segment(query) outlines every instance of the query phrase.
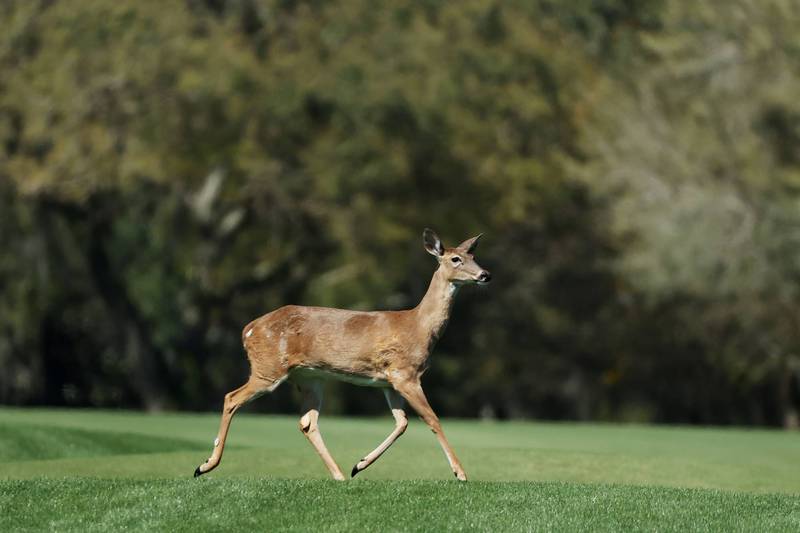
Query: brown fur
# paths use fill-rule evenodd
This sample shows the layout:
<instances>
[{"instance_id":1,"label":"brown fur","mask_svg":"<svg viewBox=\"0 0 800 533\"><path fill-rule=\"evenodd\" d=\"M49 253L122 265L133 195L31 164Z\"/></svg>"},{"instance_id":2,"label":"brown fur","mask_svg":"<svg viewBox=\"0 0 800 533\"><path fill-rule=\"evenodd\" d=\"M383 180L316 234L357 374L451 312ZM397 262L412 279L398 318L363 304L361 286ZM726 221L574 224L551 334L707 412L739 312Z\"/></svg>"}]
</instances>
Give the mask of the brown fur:
<instances>
[{"instance_id":1,"label":"brown fur","mask_svg":"<svg viewBox=\"0 0 800 533\"><path fill-rule=\"evenodd\" d=\"M443 435L438 419L428 404L420 384L430 354L447 323L457 289L463 284L488 281L489 275L474 260L473 253L478 237L470 239L455 248L445 249L434 233L426 229L425 238L426 249L440 261L427 292L419 305L410 310L365 312L329 308L289 305L271 312L249 323L242 332L242 338L251 366L251 377L247 384L226 396L226 403L219 435L219 444L209 460L198 468L196 475L213 469L219 462L231 417L236 409L257 395L272 390L285 379L292 380L307 391L300 427L320 454L334 477L343 480L341 472L329 454L317 430L317 417L322 394L318 380L326 376L389 389L386 394L397 423L396 431L374 451L354 467L353 475L370 465L405 429L405 415L401 407L403 398L416 410L437 436L457 477L466 480L463 469Z\"/></svg>"}]
</instances>

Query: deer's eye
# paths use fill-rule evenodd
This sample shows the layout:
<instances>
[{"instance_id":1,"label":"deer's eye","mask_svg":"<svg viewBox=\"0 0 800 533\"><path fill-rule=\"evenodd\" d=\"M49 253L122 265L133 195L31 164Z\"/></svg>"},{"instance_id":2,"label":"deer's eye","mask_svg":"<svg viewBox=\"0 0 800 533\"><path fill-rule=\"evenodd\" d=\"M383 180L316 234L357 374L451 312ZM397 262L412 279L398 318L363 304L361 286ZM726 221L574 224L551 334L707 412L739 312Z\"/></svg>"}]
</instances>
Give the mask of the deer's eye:
<instances>
[{"instance_id":1,"label":"deer's eye","mask_svg":"<svg viewBox=\"0 0 800 533\"><path fill-rule=\"evenodd\" d=\"M461 257L457 256L455 256L451 258L452 263L455 265L462 263L462 261Z\"/></svg>"}]
</instances>

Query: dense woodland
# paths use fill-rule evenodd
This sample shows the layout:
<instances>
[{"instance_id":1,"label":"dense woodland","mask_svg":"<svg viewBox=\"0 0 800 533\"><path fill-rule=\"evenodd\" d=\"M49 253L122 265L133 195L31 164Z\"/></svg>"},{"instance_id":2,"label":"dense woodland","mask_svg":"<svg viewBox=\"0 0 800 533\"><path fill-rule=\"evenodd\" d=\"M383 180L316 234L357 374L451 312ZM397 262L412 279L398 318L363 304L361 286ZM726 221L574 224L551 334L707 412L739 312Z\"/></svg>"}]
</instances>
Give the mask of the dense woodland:
<instances>
[{"instance_id":1,"label":"dense woodland","mask_svg":"<svg viewBox=\"0 0 800 533\"><path fill-rule=\"evenodd\" d=\"M800 397L800 3L795 0L660 0L268 1L10 0L0 4L0 402L6 404L214 410L249 374L239 335L245 323L288 302L375 310L413 307L423 295L436 264L422 247L422 228L434 227L449 246L483 231L476 259L494 274L491 286L462 290L424 382L432 403L442 415L797 426ZM385 413L382 396L375 390L332 384L326 411L359 414ZM296 411L294 393L288 385L250 409Z\"/></svg>"}]
</instances>

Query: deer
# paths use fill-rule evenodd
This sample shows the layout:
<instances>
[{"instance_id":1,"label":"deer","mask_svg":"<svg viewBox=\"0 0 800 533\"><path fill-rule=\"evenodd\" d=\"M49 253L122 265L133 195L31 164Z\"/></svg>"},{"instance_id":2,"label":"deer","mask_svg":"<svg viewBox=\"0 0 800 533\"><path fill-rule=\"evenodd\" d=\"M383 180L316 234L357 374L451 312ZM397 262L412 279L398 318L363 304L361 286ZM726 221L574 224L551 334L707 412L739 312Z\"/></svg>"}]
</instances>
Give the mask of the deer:
<instances>
[{"instance_id":1,"label":"deer","mask_svg":"<svg viewBox=\"0 0 800 533\"><path fill-rule=\"evenodd\" d=\"M324 382L331 379L382 389L395 423L394 429L384 441L358 461L351 470L351 477L368 468L405 432L408 425L405 402L415 411L436 437L456 478L461 481L468 480L464 469L444 434L439 419L429 404L421 384L421 377L428 367L428 360L449 319L455 295L463 285L490 283L491 274L476 263L473 255L481 235L470 238L453 248L446 248L434 230L426 228L423 233L423 246L438 262L427 291L418 305L412 309L393 311L361 311L319 307L287 305L264 315L247 324L242 333L242 340L250 365L250 376L245 384L225 395L220 425L211 456L194 471L195 478L219 466L232 418L242 406L261 395L273 391L286 380L295 384L303 394L299 428L319 455L333 478L344 481L343 473L325 446L319 427Z\"/></svg>"}]
</instances>

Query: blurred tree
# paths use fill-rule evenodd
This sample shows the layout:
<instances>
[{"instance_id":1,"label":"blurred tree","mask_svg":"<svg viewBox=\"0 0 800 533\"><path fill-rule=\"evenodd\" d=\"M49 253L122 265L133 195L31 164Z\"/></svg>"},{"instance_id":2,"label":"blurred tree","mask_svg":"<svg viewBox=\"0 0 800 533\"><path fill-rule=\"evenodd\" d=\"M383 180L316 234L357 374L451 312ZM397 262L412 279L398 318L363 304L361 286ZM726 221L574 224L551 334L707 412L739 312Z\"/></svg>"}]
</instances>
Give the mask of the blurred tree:
<instances>
[{"instance_id":1,"label":"blurred tree","mask_svg":"<svg viewBox=\"0 0 800 533\"><path fill-rule=\"evenodd\" d=\"M792 382L800 382L797 275L800 264L800 241L795 229L800 222L800 163L797 138L800 81L796 78L798 35L792 30L800 21L800 9L795 2L778 0L763 2L740 0L733 2L671 3L663 20L669 31L648 35L643 42L648 62L637 69L635 77L625 77L629 90L621 91L618 83L608 83L592 127L586 129L587 145L594 148L587 176L594 188L613 198L617 234L635 239L620 260L622 272L642 294L644 307L655 310L668 305L673 322L666 322L658 338L673 337L697 344L696 352L710 372L722 372L732 397L769 383L775 393L765 406L750 405L748 416L775 424L774 412L786 426L798 425L797 397L792 398ZM707 418L727 417L740 422L742 413L719 413L707 413ZM692 389L699 390L704 379L721 379L698 374ZM663 366L692 364L680 358Z\"/></svg>"},{"instance_id":2,"label":"blurred tree","mask_svg":"<svg viewBox=\"0 0 800 533\"><path fill-rule=\"evenodd\" d=\"M422 227L433 226L450 244L485 231L478 258L497 275L488 291L464 291L429 374L433 399L447 414L755 423L777 423L775 412L789 420L797 404L796 252L797 116L794 63L796 7L789 1L713 3L611 0L566 3L476 0L447 5L436 2L321 2L189 0L164 4L100 0L17 2L0 5L0 225L5 251L0 257L0 365L0 402L209 409L246 374L239 328L255 317L287 303L382 309L414 306L424 292L434 266L418 241ZM374 392L345 387L330 407L364 414L384 411ZM290 396L283 392L263 407L287 410ZM752 405L771 386L777 391L767 406Z\"/></svg>"}]
</instances>

